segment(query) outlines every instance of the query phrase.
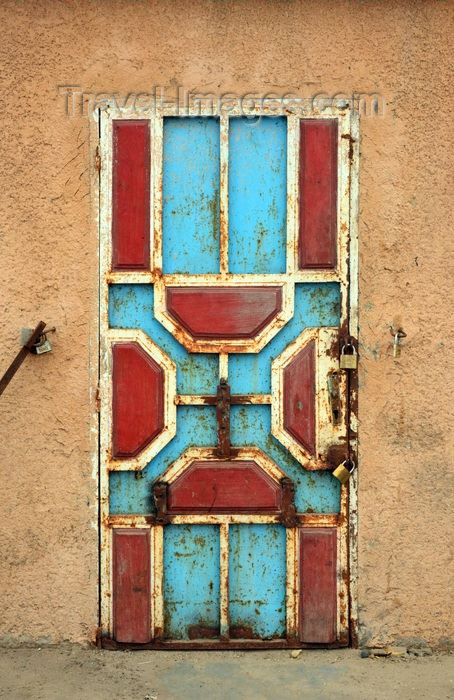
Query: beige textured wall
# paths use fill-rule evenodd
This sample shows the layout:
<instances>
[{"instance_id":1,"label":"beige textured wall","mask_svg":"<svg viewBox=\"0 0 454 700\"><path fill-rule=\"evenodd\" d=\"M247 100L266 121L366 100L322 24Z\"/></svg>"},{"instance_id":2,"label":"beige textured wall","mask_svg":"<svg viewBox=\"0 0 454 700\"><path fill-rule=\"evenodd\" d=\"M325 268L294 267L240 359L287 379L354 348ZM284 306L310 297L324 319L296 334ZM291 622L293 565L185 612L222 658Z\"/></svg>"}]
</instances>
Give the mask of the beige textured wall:
<instances>
[{"instance_id":1,"label":"beige textured wall","mask_svg":"<svg viewBox=\"0 0 454 700\"><path fill-rule=\"evenodd\" d=\"M92 638L97 626L97 582L96 486L92 424L97 351L93 343L97 309L97 242L92 220L93 147L86 118L67 118L56 86L72 83L92 92L142 92L159 85L239 92L290 89L305 97L323 91L379 90L387 99L385 118L361 119L360 232L360 319L361 363L360 418L359 595L361 640L370 644L415 639L438 645L453 644L452 561L452 346L450 329L452 302L453 87L449 70L452 59L454 8L450 3L418 2L211 2L8 2L0 6L2 83L1 234L2 323L0 329L0 368L6 368L16 349L20 328L44 320L57 326L53 354L28 359L1 399L1 599L5 610L0 622L2 643L80 641ZM391 358L389 324L402 324L408 336L400 361Z\"/></svg>"}]
</instances>

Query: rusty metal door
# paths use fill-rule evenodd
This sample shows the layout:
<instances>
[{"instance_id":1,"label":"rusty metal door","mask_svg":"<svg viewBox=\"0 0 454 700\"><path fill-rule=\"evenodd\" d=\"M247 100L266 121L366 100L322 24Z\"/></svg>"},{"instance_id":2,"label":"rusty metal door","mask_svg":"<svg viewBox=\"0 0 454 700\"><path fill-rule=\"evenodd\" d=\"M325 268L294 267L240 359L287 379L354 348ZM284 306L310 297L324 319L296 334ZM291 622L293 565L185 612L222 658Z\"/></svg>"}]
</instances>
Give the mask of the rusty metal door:
<instances>
[{"instance_id":1,"label":"rusty metal door","mask_svg":"<svg viewBox=\"0 0 454 700\"><path fill-rule=\"evenodd\" d=\"M331 470L355 452L356 424L351 400L357 373L339 369L340 345L356 341L355 268L348 269L357 259L351 218L353 141L348 105L318 113L310 111L300 116L275 116L265 112L252 121L236 113L179 117L165 111L147 116L101 113L100 229L101 233L101 568L102 638L104 646L224 648L348 644L352 613L349 586L354 547L347 534L353 530L354 478L341 487Z\"/></svg>"}]
</instances>

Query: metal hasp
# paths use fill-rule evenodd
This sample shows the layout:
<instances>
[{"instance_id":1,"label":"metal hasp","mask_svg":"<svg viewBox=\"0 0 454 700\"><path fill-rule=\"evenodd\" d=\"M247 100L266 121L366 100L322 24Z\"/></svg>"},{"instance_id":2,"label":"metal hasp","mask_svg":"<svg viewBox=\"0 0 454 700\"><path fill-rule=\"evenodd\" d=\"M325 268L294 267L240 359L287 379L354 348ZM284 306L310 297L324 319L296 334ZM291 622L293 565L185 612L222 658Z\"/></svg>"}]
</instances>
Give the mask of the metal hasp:
<instances>
[{"instance_id":1,"label":"metal hasp","mask_svg":"<svg viewBox=\"0 0 454 700\"><path fill-rule=\"evenodd\" d=\"M153 486L153 497L156 514L156 524L161 525L165 525L169 522L167 510L168 496L168 485L164 482L156 482Z\"/></svg>"},{"instance_id":2,"label":"metal hasp","mask_svg":"<svg viewBox=\"0 0 454 700\"><path fill-rule=\"evenodd\" d=\"M231 451L230 432L230 412L231 398L229 385L225 379L221 379L217 389L216 416L218 443L218 448L216 452L217 456L224 458L230 458Z\"/></svg>"},{"instance_id":3,"label":"metal hasp","mask_svg":"<svg viewBox=\"0 0 454 700\"><path fill-rule=\"evenodd\" d=\"M333 372L327 376L328 394L331 410L331 418L333 425L341 425L341 407L340 380L338 372Z\"/></svg>"},{"instance_id":4,"label":"metal hasp","mask_svg":"<svg viewBox=\"0 0 454 700\"><path fill-rule=\"evenodd\" d=\"M38 324L31 334L27 341L20 350L3 376L0 381L0 395L2 394L17 371L27 356L31 351L35 343L43 334L46 323L41 321Z\"/></svg>"},{"instance_id":5,"label":"metal hasp","mask_svg":"<svg viewBox=\"0 0 454 700\"><path fill-rule=\"evenodd\" d=\"M287 477L281 478L282 496L282 506L281 523L287 527L295 527L297 524L296 512L294 498L295 489L293 480Z\"/></svg>"}]
</instances>

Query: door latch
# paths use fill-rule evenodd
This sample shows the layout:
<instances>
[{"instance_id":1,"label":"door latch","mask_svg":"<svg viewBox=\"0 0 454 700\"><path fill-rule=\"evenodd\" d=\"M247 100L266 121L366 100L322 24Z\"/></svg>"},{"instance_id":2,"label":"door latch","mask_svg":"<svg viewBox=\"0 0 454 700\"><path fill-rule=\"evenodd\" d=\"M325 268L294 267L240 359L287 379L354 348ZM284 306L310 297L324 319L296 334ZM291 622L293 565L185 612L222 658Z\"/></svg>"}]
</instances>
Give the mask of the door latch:
<instances>
[{"instance_id":1,"label":"door latch","mask_svg":"<svg viewBox=\"0 0 454 700\"><path fill-rule=\"evenodd\" d=\"M341 408L340 385L339 372L333 372L327 376L328 393L330 404L332 425L341 425Z\"/></svg>"}]
</instances>

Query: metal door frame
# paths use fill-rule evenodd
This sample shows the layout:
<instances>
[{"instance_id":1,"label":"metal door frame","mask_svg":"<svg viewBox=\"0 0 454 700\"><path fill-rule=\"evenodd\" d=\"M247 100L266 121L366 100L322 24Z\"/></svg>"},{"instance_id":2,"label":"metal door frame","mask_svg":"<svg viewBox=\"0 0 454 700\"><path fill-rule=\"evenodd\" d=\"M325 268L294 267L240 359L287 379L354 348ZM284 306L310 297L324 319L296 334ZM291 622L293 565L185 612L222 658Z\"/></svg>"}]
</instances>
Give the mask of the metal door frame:
<instances>
[{"instance_id":1,"label":"metal door frame","mask_svg":"<svg viewBox=\"0 0 454 700\"><path fill-rule=\"evenodd\" d=\"M162 204L162 117L175 116L174 108L156 110L155 114L138 114L131 110L122 110L119 115L112 106L94 113L90 126L92 143L96 143L94 182L94 205L93 230L99 239L99 323L92 333L92 346L99 349L99 378L97 396L97 411L92 414L91 431L98 437L93 462L99 478L98 527L100 548L99 569L99 643L106 648L248 648L320 646L336 646L340 645L306 645L296 640L292 643L285 640L209 643L155 640L148 644L129 645L113 642L111 579L111 528L150 526L145 516L109 516L108 472L114 465L110 457L110 418L111 404L108 317L108 283L156 283L162 275L162 254L160 242L162 238L161 210ZM358 198L359 120L354 105L341 100L338 107L301 109L299 116L288 116L287 207L288 246L293 247L287 272L295 282L313 282L338 281L341 289L341 331L354 337L358 337ZM301 118L339 119L339 160L347 168L348 176L338 183L339 259L338 270L299 271L296 264L298 225L298 156L299 122ZM112 163L111 128L112 119L150 119L152 139L152 166L150 271L111 272L111 207ZM340 548L344 547L345 566L341 584L341 602L344 625L349 629L349 646L358 647L357 590L357 469L342 489L340 515L303 515L305 526L325 527L334 525L339 528ZM221 134L221 219L220 223L221 249L225 251L228 238L228 145L227 140L228 116L214 113L212 107L201 107L193 116L220 116ZM162 611L162 532L151 533L151 561L158 566L153 596L151 628L156 629L156 615L161 619ZM291 615L296 613L297 604L291 590L295 591L296 557L289 563L297 545L297 534L291 527L287 533L287 603ZM356 373L351 373L348 397L350 404L350 431L352 452L357 455L357 427L358 385ZM229 522L244 522L244 516L217 516L221 530L221 555L224 549ZM207 516L180 516L177 522L208 523ZM227 270L227 255L221 253L220 284ZM275 111L256 109L257 115L276 116ZM139 461L127 468L140 469L146 466ZM229 116L243 116L238 110L230 109ZM261 522L264 516L256 516L246 522Z\"/></svg>"}]
</instances>

